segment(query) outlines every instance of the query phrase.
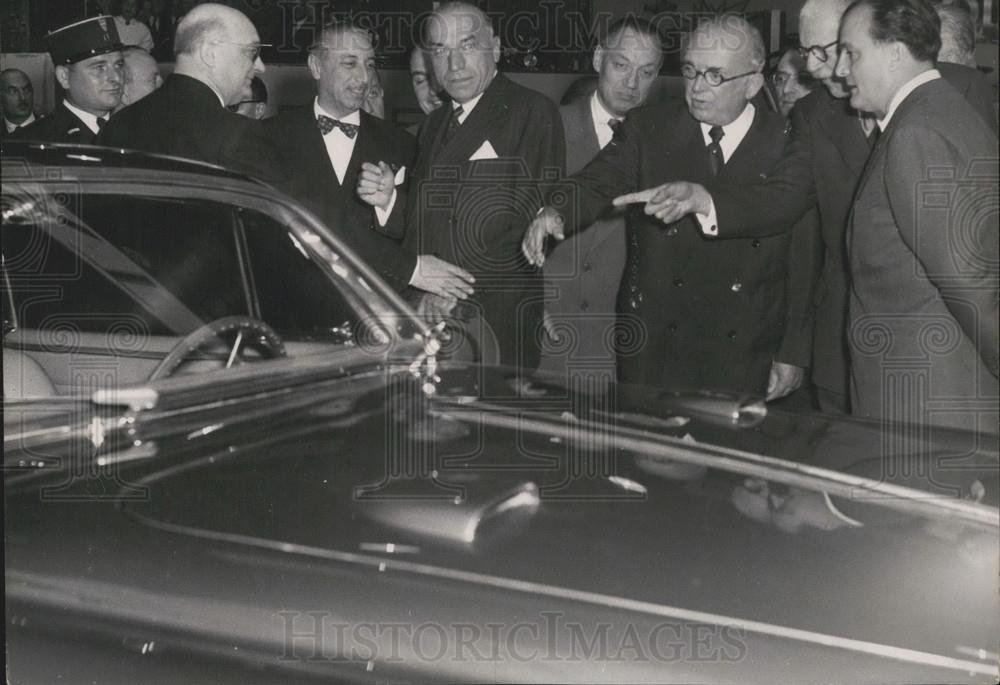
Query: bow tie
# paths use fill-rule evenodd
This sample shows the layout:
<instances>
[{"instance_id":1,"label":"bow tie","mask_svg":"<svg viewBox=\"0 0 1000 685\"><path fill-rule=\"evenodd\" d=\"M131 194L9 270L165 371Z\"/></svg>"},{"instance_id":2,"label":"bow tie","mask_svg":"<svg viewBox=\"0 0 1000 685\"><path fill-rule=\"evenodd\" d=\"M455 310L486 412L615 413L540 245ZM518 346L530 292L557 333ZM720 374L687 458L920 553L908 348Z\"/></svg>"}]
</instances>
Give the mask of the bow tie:
<instances>
[{"instance_id":1,"label":"bow tie","mask_svg":"<svg viewBox=\"0 0 1000 685\"><path fill-rule=\"evenodd\" d=\"M317 115L317 125L324 136L328 134L335 128L340 128L347 137L354 138L357 134L359 129L358 125L346 123L339 120L328 117L324 115Z\"/></svg>"}]
</instances>

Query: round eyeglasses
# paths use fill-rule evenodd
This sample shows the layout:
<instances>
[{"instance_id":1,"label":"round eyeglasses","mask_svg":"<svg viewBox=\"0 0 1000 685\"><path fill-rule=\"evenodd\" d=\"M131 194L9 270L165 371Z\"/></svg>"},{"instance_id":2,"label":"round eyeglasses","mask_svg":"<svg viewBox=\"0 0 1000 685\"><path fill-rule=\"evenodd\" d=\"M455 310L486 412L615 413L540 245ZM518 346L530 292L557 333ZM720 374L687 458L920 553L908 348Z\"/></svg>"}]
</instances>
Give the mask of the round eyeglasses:
<instances>
[{"instance_id":1,"label":"round eyeglasses","mask_svg":"<svg viewBox=\"0 0 1000 685\"><path fill-rule=\"evenodd\" d=\"M758 73L758 71L754 70L733 76L725 77L717 69L697 70L692 64L684 64L681 68L681 73L684 78L691 81L695 81L699 76L703 76L706 82L709 86L716 87L728 81L734 80Z\"/></svg>"},{"instance_id":2,"label":"round eyeglasses","mask_svg":"<svg viewBox=\"0 0 1000 685\"><path fill-rule=\"evenodd\" d=\"M823 46L815 45L806 47L801 45L798 49L798 53L802 60L807 60L810 55L820 62L824 63L829 61L830 57L828 53L828 48L837 45L838 41L834 41Z\"/></svg>"}]
</instances>

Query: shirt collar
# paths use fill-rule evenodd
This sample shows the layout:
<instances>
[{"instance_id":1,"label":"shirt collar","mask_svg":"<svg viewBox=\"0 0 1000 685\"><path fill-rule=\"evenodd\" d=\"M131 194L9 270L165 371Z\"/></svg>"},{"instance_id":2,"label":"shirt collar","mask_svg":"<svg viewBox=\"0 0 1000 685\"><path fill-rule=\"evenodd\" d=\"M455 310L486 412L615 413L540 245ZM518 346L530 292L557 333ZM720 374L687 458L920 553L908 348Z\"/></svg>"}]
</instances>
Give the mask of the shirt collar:
<instances>
[{"instance_id":1,"label":"shirt collar","mask_svg":"<svg viewBox=\"0 0 1000 685\"><path fill-rule=\"evenodd\" d=\"M885 117L876 121L881 131L885 130L892 118L895 112L904 99L918 87L928 82L941 78L940 72L936 69L930 69L915 76L900 88L893 97L887 110Z\"/></svg>"},{"instance_id":2,"label":"shirt collar","mask_svg":"<svg viewBox=\"0 0 1000 685\"><path fill-rule=\"evenodd\" d=\"M33 113L30 113L28 117L24 121L19 124L15 124L4 117L4 124L7 132L9 133L18 128L22 128L27 126L35 121L35 117Z\"/></svg>"},{"instance_id":3,"label":"shirt collar","mask_svg":"<svg viewBox=\"0 0 1000 685\"><path fill-rule=\"evenodd\" d=\"M64 106L74 114L94 133L98 133L99 129L97 122L98 117L75 106L69 100L65 99L63 101Z\"/></svg>"},{"instance_id":4,"label":"shirt collar","mask_svg":"<svg viewBox=\"0 0 1000 685\"><path fill-rule=\"evenodd\" d=\"M349 124L360 125L361 118L359 109L343 117L337 117L332 114L319 105L318 98L317 96L314 100L314 114L317 118L321 115Z\"/></svg>"},{"instance_id":5,"label":"shirt collar","mask_svg":"<svg viewBox=\"0 0 1000 685\"><path fill-rule=\"evenodd\" d=\"M590 108L595 128L596 129L601 126L608 126L609 120L619 118L608 112L601 102L596 90L591 98Z\"/></svg>"},{"instance_id":6,"label":"shirt collar","mask_svg":"<svg viewBox=\"0 0 1000 685\"><path fill-rule=\"evenodd\" d=\"M753 104L748 102L744 110L738 117L728 124L721 127L725 135L723 140L729 139L736 146L743 139L754 121L755 109ZM699 122L706 146L712 142L710 132L712 125L703 122Z\"/></svg>"}]
</instances>

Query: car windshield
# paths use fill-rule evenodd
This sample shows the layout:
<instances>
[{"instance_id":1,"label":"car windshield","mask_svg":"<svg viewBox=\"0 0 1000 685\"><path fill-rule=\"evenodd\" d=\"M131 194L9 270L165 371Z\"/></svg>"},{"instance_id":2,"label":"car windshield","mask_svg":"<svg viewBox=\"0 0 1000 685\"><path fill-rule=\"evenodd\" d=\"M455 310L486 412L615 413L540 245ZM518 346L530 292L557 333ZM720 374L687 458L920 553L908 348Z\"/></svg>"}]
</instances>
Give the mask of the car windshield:
<instances>
[{"instance_id":1,"label":"car windshield","mask_svg":"<svg viewBox=\"0 0 1000 685\"><path fill-rule=\"evenodd\" d=\"M46 376L53 390L27 388L31 371L23 363L17 371L30 395L79 394L103 387L131 385L175 374L200 373L247 362L324 353L371 344L379 353L394 334L372 307L373 294L351 285L351 267L314 233L293 230L285 216L221 199L156 187L131 189L115 184L92 185L57 180L53 183L5 184L3 189L4 337L5 368L23 355Z\"/></svg>"}]
</instances>

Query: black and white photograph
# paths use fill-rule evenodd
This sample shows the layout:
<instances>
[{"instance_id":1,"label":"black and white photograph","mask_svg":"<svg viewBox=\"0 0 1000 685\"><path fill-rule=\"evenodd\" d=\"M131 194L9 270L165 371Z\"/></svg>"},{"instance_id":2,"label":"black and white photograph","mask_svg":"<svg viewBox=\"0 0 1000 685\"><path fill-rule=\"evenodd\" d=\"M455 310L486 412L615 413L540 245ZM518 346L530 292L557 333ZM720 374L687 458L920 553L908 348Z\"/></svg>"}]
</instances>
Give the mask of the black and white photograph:
<instances>
[{"instance_id":1,"label":"black and white photograph","mask_svg":"<svg viewBox=\"0 0 1000 685\"><path fill-rule=\"evenodd\" d=\"M1000 681L1000 188L997 0L1 0L0 44L2 199L4 644L9 685L292 685L314 683L631 683L721 685L988 684Z\"/></svg>"}]
</instances>

